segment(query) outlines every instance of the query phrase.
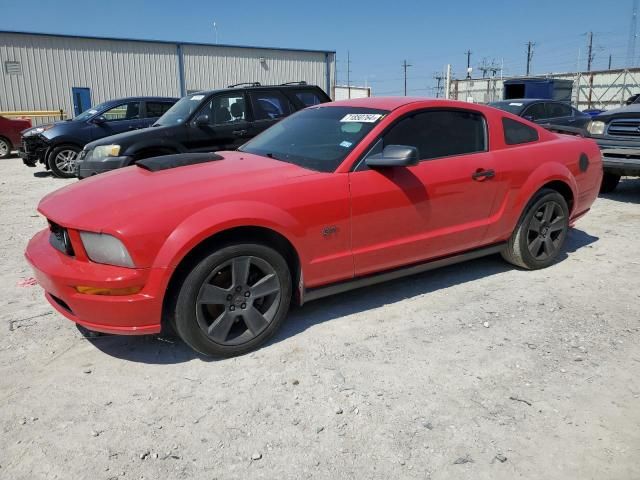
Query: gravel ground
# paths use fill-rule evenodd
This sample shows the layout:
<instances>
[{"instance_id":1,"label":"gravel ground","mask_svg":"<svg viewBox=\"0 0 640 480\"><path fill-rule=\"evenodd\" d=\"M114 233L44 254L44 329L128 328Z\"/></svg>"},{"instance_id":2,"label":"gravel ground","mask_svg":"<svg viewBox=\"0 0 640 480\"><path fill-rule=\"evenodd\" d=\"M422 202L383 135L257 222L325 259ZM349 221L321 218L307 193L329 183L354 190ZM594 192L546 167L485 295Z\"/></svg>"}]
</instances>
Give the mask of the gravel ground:
<instances>
[{"instance_id":1,"label":"gravel ground","mask_svg":"<svg viewBox=\"0 0 640 480\"><path fill-rule=\"evenodd\" d=\"M0 287L0 324L3 334L0 350L0 479L297 479L301 478L340 479L639 479L640 469L640 180L625 179L616 193L600 199L569 235L566 255L553 267L532 273L514 269L495 256L315 302L294 311L275 339L257 352L237 358L214 361L199 357L176 339L106 336L88 339L47 304L39 287L23 285L32 274L22 254L28 239L46 224L34 209L42 195L71 182L52 178L38 170L25 168L17 158L1 161L0 258L3 266Z\"/></svg>"}]
</instances>

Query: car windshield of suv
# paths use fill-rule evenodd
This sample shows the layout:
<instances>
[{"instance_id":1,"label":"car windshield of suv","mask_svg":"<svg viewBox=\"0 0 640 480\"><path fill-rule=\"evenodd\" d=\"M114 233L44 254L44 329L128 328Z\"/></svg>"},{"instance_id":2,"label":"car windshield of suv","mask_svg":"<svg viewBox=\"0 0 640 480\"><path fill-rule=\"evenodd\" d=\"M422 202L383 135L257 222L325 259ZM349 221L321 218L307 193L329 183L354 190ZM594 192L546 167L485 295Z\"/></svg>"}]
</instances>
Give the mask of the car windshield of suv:
<instances>
[{"instance_id":1,"label":"car windshield of suv","mask_svg":"<svg viewBox=\"0 0 640 480\"><path fill-rule=\"evenodd\" d=\"M111 105L107 103L103 103L84 111L84 112L73 118L74 121L85 121L89 119L98 113L104 111Z\"/></svg>"},{"instance_id":2,"label":"car windshield of suv","mask_svg":"<svg viewBox=\"0 0 640 480\"><path fill-rule=\"evenodd\" d=\"M239 150L295 164L304 168L322 172L333 172L345 158L388 112L384 110L349 107L312 107L301 111L281 121L244 145Z\"/></svg>"},{"instance_id":3,"label":"car windshield of suv","mask_svg":"<svg viewBox=\"0 0 640 480\"><path fill-rule=\"evenodd\" d=\"M503 110L516 115L520 115L523 110L526 106L523 102L513 101L502 101L500 102L492 102L488 104L489 106Z\"/></svg>"},{"instance_id":4,"label":"car windshield of suv","mask_svg":"<svg viewBox=\"0 0 640 480\"><path fill-rule=\"evenodd\" d=\"M206 95L202 94L193 94L182 98L168 110L155 122L154 126L167 126L176 125L184 123L189 116L200 106Z\"/></svg>"}]
</instances>

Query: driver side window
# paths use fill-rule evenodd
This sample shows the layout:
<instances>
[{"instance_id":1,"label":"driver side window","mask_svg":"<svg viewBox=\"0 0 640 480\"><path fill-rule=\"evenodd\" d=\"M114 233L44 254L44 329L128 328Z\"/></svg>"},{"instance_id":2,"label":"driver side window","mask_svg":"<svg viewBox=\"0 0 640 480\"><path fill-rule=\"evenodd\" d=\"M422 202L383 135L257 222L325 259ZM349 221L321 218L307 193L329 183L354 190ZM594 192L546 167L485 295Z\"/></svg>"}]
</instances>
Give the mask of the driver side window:
<instances>
[{"instance_id":1,"label":"driver side window","mask_svg":"<svg viewBox=\"0 0 640 480\"><path fill-rule=\"evenodd\" d=\"M201 110L199 116L208 115L210 125L222 125L240 122L246 120L246 113L244 97L240 92L235 94L216 96Z\"/></svg>"},{"instance_id":2,"label":"driver side window","mask_svg":"<svg viewBox=\"0 0 640 480\"><path fill-rule=\"evenodd\" d=\"M129 103L122 104L112 108L104 112L101 116L104 117L107 122L125 120L134 120L140 118L140 102L127 102Z\"/></svg>"}]
</instances>

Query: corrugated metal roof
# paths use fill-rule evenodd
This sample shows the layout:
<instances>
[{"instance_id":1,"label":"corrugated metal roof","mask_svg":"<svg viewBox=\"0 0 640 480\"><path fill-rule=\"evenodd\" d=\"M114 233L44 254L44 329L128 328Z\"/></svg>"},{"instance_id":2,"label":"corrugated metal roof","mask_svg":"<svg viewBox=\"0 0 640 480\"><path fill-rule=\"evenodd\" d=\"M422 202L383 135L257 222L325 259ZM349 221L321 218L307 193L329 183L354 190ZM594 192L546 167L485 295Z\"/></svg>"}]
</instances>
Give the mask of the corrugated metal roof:
<instances>
[{"instance_id":1,"label":"corrugated metal roof","mask_svg":"<svg viewBox=\"0 0 640 480\"><path fill-rule=\"evenodd\" d=\"M9 34L48 36L70 38L100 40L137 42L163 44L180 45L187 45L213 47L226 47L269 50L292 51L322 53L331 53L335 54L336 50L323 50L309 49L274 47L255 46L247 45L222 44L178 41L132 38L123 38L79 35L39 32L0 30L0 33Z\"/></svg>"}]
</instances>

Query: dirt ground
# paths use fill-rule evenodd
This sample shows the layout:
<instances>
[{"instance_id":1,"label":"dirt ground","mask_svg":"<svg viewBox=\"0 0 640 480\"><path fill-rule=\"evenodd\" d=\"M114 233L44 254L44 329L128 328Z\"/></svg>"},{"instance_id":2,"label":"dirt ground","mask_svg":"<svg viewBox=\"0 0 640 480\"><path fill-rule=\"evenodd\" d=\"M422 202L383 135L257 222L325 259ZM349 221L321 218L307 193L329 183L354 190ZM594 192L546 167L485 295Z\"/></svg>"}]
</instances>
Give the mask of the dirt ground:
<instances>
[{"instance_id":1,"label":"dirt ground","mask_svg":"<svg viewBox=\"0 0 640 480\"><path fill-rule=\"evenodd\" d=\"M597 200L591 213L570 232L566 255L553 267L533 273L514 269L495 256L315 302L294 311L275 339L257 352L234 359L213 361L197 356L179 341L154 337L105 336L88 339L47 304L39 287L27 285L31 273L22 253L29 238L46 223L34 210L43 194L73 182L51 178L39 169L26 169L17 158L1 161L0 196L0 328L0 478L5 479L366 479L640 479L640 180L624 179L616 193Z\"/></svg>"}]
</instances>

